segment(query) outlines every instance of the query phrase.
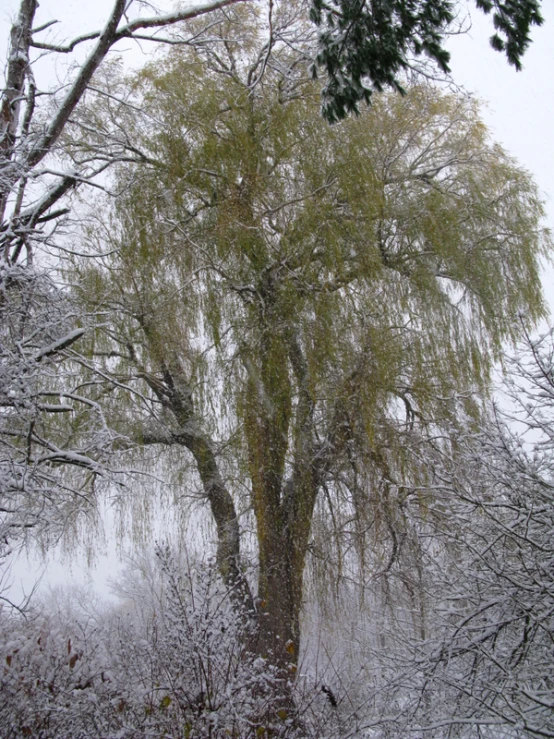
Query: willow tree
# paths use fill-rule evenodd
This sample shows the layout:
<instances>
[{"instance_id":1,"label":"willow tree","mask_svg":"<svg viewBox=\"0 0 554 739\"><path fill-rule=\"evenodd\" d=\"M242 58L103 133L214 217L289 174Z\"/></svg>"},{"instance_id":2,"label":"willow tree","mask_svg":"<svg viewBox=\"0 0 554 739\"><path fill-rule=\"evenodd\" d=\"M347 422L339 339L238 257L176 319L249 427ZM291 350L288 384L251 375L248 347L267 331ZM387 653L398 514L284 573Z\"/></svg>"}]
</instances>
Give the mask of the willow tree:
<instances>
[{"instance_id":1,"label":"willow tree","mask_svg":"<svg viewBox=\"0 0 554 739\"><path fill-rule=\"evenodd\" d=\"M293 671L299 649L304 573L316 503L330 501L339 488L356 519L378 495L386 502L394 535L394 493L415 497L426 473L411 442L429 435L447 440L453 427L479 415L479 400L487 386L491 364L504 341L514 338L520 318L531 324L543 311L537 263L545 247L541 203L529 176L489 139L474 101L421 86L404 98L382 96L367 115L329 127L320 118L317 92L307 83L287 87L279 60L271 57L264 78L254 86L241 49L228 44L217 58L176 52L141 74L136 85L145 116L136 120L131 135L148 165L119 170L120 197L108 223L91 233L91 247L102 255L79 265L81 298L103 318L90 349L104 387L103 402L114 428L140 446L173 447L184 465L192 462L216 527L218 567L235 600L255 622L250 648ZM254 515L257 571L255 596L241 560L242 515L248 508Z\"/></svg>"}]
</instances>

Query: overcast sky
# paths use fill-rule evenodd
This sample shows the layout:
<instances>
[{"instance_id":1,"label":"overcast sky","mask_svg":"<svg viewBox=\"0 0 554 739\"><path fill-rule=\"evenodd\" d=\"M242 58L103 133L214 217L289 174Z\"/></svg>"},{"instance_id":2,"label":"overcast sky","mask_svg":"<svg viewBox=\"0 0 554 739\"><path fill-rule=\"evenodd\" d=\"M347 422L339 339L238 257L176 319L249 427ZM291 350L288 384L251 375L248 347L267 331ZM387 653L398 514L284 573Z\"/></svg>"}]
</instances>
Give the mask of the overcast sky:
<instances>
[{"instance_id":1,"label":"overcast sky","mask_svg":"<svg viewBox=\"0 0 554 739\"><path fill-rule=\"evenodd\" d=\"M453 39L450 43L453 79L484 102L483 117L493 136L523 166L532 173L544 197L547 210L547 225L554 229L554 0L544 0L545 25L541 28L533 30L533 43L524 59L524 70L518 73L506 63L505 57L491 49L488 39L492 32L491 22L471 4L472 26L468 33ZM60 21L49 33L51 39L64 40L89 30L99 28L106 18L114 0L41 0L37 18L37 25L54 18ZM19 0L0 0L0 60L5 59L10 26L19 5ZM554 270L545 270L544 286L554 313ZM65 566L53 566L49 571L47 581L64 582L69 575ZM15 598L20 590L19 581L23 569L27 570L26 587L30 587L33 577L30 566L22 565L17 568L13 592ZM143 57L135 46L128 54L134 65L146 58L151 49L145 44ZM64 57L54 73L62 80L67 61ZM163 0L162 7L169 10L172 6L171 2ZM94 579L101 584L105 577L100 573ZM72 579L83 579L74 569ZM101 561L98 569L105 570L107 562ZM51 68L48 77L53 83L55 77ZM39 78L40 85L46 81Z\"/></svg>"},{"instance_id":2,"label":"overcast sky","mask_svg":"<svg viewBox=\"0 0 554 739\"><path fill-rule=\"evenodd\" d=\"M548 226L554 227L554 4L551 0L544 0L545 24L533 30L533 42L523 60L524 70L518 73L506 63L505 57L492 49L488 41L491 31L490 21L481 13L476 10L472 11L472 28L468 34L456 38L451 41L453 79L480 98L486 105L483 111L483 117L496 140L528 170L532 173L545 198L548 212Z\"/></svg>"}]
</instances>

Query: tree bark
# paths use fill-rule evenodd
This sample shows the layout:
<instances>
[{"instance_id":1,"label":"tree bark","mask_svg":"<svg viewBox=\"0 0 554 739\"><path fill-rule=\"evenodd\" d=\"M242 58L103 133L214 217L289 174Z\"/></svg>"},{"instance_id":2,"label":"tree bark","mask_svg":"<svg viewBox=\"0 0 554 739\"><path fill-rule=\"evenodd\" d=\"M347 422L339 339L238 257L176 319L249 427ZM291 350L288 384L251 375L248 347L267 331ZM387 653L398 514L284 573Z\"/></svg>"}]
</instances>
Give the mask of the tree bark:
<instances>
[{"instance_id":1,"label":"tree bark","mask_svg":"<svg viewBox=\"0 0 554 739\"><path fill-rule=\"evenodd\" d=\"M162 379L143 372L142 376L164 407L171 412L177 423L177 430L151 439L151 443L177 444L183 446L190 451L194 459L217 529L217 562L220 573L230 592L231 598L242 618L249 620L254 612L254 601L241 563L239 523L233 499L222 478L212 442L200 429L195 415L192 392L180 367L177 359L173 358L170 364L162 367ZM150 327L143 323L142 327L146 335L156 344ZM145 444L145 437L140 440Z\"/></svg>"},{"instance_id":2,"label":"tree bark","mask_svg":"<svg viewBox=\"0 0 554 739\"><path fill-rule=\"evenodd\" d=\"M295 674L301 643L300 618L303 595L303 577L314 506L317 494L317 486L313 480L309 485L293 476L286 486L277 516L273 517L270 511L266 511L263 526L267 528L266 534L259 542L259 577L256 652L291 675Z\"/></svg>"},{"instance_id":3,"label":"tree bark","mask_svg":"<svg viewBox=\"0 0 554 739\"><path fill-rule=\"evenodd\" d=\"M259 550L259 571L257 627L255 651L275 664L285 674L292 675L296 669L300 647L300 616L302 604L304 567L319 479L315 458L314 404L309 388L308 370L298 339L289 332L280 333L269 326L265 332L272 337L272 345L264 354L259 380L262 386L247 406L246 424ZM298 398L292 424L294 429L293 468L288 480L284 480L285 457L290 446L291 408L291 369L297 384ZM269 304L266 291L265 308Z\"/></svg>"},{"instance_id":4,"label":"tree bark","mask_svg":"<svg viewBox=\"0 0 554 739\"><path fill-rule=\"evenodd\" d=\"M29 49L31 41L31 32L35 13L38 6L37 0L22 0L18 17L11 30L9 54L6 77L6 84L1 97L0 108L0 223L3 219L8 198L13 182L17 181L19 175L13 162L14 148L17 136L21 108L25 97L24 92L25 82L29 69Z\"/></svg>"}]
</instances>

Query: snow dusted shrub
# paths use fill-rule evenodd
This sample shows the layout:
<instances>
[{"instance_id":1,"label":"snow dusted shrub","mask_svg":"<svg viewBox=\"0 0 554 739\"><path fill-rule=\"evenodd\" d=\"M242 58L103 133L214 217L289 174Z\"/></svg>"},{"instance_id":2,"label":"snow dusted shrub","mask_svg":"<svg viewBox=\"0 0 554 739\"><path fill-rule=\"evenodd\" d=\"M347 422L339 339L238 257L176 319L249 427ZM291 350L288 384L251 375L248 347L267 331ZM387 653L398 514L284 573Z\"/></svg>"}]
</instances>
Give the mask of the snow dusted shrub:
<instances>
[{"instance_id":1,"label":"snow dusted shrub","mask_svg":"<svg viewBox=\"0 0 554 739\"><path fill-rule=\"evenodd\" d=\"M62 623L46 616L40 616L27 621L19 620L0 614L0 693L2 697L0 704L1 737L56 737L60 739L109 735L117 723L111 720L113 700L116 696L116 687L108 669L109 659L102 640L94 629L87 630L75 622Z\"/></svg>"},{"instance_id":2,"label":"snow dusted shrub","mask_svg":"<svg viewBox=\"0 0 554 739\"><path fill-rule=\"evenodd\" d=\"M162 586L159 592L159 610L152 611L147 640L151 651L151 665L156 677L152 692L150 710L155 711L157 706L163 706L168 723L181 725L187 737L294 737L323 736L315 727L316 692L294 684L293 674L289 682L265 659L249 654L249 618L238 615L214 565L195 565L179 563L167 547L159 547L156 553L162 576Z\"/></svg>"},{"instance_id":3,"label":"snow dusted shrub","mask_svg":"<svg viewBox=\"0 0 554 739\"><path fill-rule=\"evenodd\" d=\"M167 546L157 549L152 581L136 585L131 600L97 618L67 614L29 616L27 620L0 613L0 737L8 739L27 736L43 739L133 739L152 737L201 739L274 737L281 739L338 739L334 708L315 679L304 674L300 680L286 680L267 660L248 654L249 622L239 617L214 565L193 565L173 555Z\"/></svg>"}]
</instances>

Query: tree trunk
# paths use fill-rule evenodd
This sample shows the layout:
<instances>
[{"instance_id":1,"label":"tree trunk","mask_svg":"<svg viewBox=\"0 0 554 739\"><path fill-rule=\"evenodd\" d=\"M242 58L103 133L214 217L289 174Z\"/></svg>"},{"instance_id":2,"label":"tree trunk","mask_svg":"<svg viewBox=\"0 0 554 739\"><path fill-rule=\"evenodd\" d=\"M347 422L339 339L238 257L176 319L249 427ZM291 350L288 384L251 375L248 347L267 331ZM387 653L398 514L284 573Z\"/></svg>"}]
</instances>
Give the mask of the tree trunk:
<instances>
[{"instance_id":1,"label":"tree trunk","mask_svg":"<svg viewBox=\"0 0 554 739\"><path fill-rule=\"evenodd\" d=\"M301 590L298 575L294 570L290 549L290 542L281 526L278 532L276 527L260 543L260 548L257 626L255 652L289 674L293 674L297 662L300 640L299 619L301 603Z\"/></svg>"},{"instance_id":2,"label":"tree trunk","mask_svg":"<svg viewBox=\"0 0 554 739\"><path fill-rule=\"evenodd\" d=\"M300 624L303 590L303 575L314 507L317 494L317 479L312 473L299 475L298 470L288 481L278 508L274 510L266 508L258 514L259 572L256 653L267 659L290 676L296 672L301 642Z\"/></svg>"},{"instance_id":3,"label":"tree trunk","mask_svg":"<svg viewBox=\"0 0 554 739\"><path fill-rule=\"evenodd\" d=\"M171 356L169 364L161 362L161 378L142 371L141 375L165 408L171 412L178 425L178 431L149 436L148 432L141 434L141 443L154 443L177 444L186 448L192 453L217 530L217 562L220 573L229 591L235 608L245 622L249 621L254 611L254 603L248 582L241 564L239 523L233 499L221 475L214 447L209 437L199 428L195 413L192 392L177 358ZM144 321L141 326L147 338L156 346L156 334Z\"/></svg>"},{"instance_id":4,"label":"tree trunk","mask_svg":"<svg viewBox=\"0 0 554 739\"><path fill-rule=\"evenodd\" d=\"M10 45L6 76L6 83L0 101L0 222L4 217L7 201L13 185L21 175L18 169L12 162L22 104L25 99L24 90L29 64L29 47L31 39L31 31L34 17L38 4L36 0L22 0L18 17L11 30Z\"/></svg>"}]
</instances>

